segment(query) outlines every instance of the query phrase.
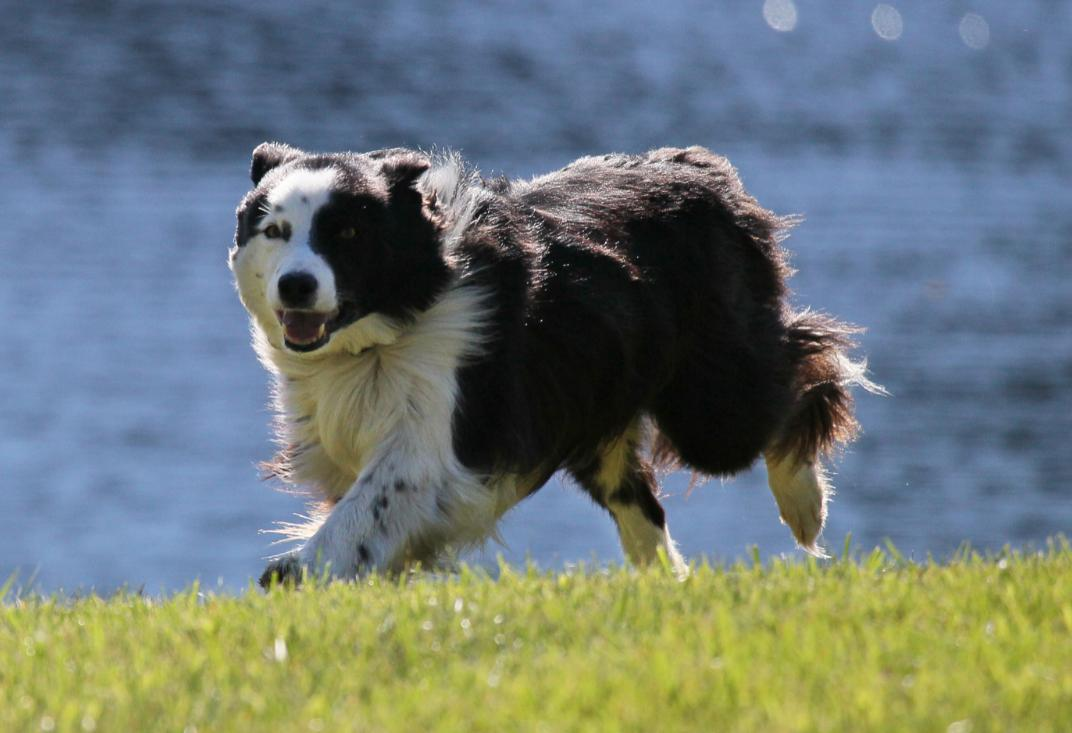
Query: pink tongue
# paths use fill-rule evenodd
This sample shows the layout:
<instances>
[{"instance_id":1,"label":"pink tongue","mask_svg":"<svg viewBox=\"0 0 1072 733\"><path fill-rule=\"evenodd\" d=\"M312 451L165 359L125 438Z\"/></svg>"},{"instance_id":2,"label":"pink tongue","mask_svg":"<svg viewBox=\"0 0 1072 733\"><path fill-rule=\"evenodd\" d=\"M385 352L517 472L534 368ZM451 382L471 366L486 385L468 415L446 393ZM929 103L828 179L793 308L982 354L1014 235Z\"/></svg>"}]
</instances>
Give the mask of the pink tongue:
<instances>
[{"instance_id":1,"label":"pink tongue","mask_svg":"<svg viewBox=\"0 0 1072 733\"><path fill-rule=\"evenodd\" d=\"M304 344L316 341L320 336L320 327L328 320L329 314L295 311L284 311L280 319L284 328L287 339L293 343Z\"/></svg>"}]
</instances>

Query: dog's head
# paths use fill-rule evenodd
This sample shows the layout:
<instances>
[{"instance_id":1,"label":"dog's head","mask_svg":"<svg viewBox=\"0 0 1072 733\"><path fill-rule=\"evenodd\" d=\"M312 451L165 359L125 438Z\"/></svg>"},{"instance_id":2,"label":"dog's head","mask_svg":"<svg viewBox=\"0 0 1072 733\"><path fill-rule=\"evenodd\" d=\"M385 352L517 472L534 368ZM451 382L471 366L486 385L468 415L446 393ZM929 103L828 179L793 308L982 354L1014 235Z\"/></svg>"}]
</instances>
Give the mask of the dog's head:
<instances>
[{"instance_id":1,"label":"dog's head","mask_svg":"<svg viewBox=\"0 0 1072 733\"><path fill-rule=\"evenodd\" d=\"M399 148L365 154L310 154L282 144L264 143L254 150L251 169L253 188L242 200L237 211L238 225L229 260L241 299L264 338L274 347L296 353L319 354L366 348L391 330L386 324L398 324L431 304L448 284L450 271L442 252L439 226L430 202L415 188L418 178L430 167L430 161L420 153Z\"/></svg>"}]
</instances>

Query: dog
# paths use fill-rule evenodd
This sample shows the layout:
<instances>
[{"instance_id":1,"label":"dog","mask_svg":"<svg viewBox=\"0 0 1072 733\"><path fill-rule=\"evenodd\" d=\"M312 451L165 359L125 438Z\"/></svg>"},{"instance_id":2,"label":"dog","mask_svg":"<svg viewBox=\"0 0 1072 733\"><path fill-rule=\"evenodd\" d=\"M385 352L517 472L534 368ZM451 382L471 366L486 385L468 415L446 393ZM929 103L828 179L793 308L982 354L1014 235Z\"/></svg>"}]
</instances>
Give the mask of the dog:
<instances>
[{"instance_id":1,"label":"dog","mask_svg":"<svg viewBox=\"0 0 1072 733\"><path fill-rule=\"evenodd\" d=\"M865 362L850 359L854 329L826 315L789 306L787 255L780 244L793 220L773 215L746 192L730 162L702 147L586 157L534 180L484 179L453 153L428 154L402 147L365 153L312 154L277 142L253 150L250 190L240 202L230 264L241 301L251 316L253 348L273 378L279 453L266 465L269 475L311 492L320 502L307 523L284 525L282 532L305 541L297 551L273 559L260 582L296 581L309 572L345 579L436 563L446 550L484 542L504 513L563 469L615 521L626 558L636 566L662 559L682 578L688 570L669 533L654 472L659 461L688 468L701 475L729 476L764 458L777 508L801 548L817 556L831 489L821 460L858 433L850 387L881 391L865 375Z\"/></svg>"}]
</instances>

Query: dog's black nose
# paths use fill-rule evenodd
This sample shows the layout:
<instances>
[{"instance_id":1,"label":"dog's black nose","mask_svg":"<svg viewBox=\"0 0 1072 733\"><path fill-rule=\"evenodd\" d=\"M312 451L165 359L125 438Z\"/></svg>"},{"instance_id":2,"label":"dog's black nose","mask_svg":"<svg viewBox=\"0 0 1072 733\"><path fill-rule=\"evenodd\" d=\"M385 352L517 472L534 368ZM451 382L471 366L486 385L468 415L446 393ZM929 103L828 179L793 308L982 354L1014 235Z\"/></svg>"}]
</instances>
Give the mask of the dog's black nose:
<instances>
[{"instance_id":1,"label":"dog's black nose","mask_svg":"<svg viewBox=\"0 0 1072 733\"><path fill-rule=\"evenodd\" d=\"M278 289L281 302L286 308L306 308L313 305L318 285L316 278L311 274L304 272L290 272L281 276L278 282Z\"/></svg>"}]
</instances>

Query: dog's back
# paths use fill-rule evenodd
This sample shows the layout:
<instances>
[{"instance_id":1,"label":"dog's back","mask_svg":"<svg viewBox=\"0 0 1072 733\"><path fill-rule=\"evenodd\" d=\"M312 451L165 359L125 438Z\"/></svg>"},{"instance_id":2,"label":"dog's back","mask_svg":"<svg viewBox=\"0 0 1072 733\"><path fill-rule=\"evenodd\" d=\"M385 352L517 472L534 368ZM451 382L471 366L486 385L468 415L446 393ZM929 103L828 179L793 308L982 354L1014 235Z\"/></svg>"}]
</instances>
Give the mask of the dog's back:
<instances>
[{"instance_id":1,"label":"dog's back","mask_svg":"<svg viewBox=\"0 0 1072 733\"><path fill-rule=\"evenodd\" d=\"M657 427L656 458L671 459L706 474L729 475L748 467L761 455L766 455L771 485L783 517L803 547L818 553L815 541L824 523L829 489L819 458L856 435L850 386L875 387L863 377L863 367L847 358L853 329L819 313L793 311L787 303L785 281L790 272L780 242L791 222L764 209L746 192L730 162L704 148L656 150L640 156L611 155L579 159L562 170L512 187L509 193L539 224L544 252L541 293L552 310L570 302L573 315L568 349L563 349L560 316L531 318L530 338L546 340L538 324L551 323L556 349L537 369L537 393L552 385L588 406L560 423L583 485L606 445L634 431L638 414L647 414ZM592 426L588 435L578 433L584 425ZM578 373L585 384L571 385Z\"/></svg>"}]
</instances>

